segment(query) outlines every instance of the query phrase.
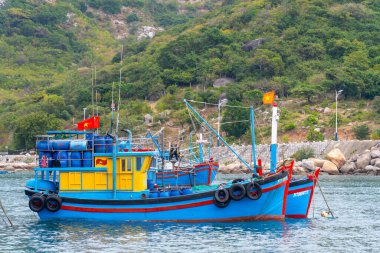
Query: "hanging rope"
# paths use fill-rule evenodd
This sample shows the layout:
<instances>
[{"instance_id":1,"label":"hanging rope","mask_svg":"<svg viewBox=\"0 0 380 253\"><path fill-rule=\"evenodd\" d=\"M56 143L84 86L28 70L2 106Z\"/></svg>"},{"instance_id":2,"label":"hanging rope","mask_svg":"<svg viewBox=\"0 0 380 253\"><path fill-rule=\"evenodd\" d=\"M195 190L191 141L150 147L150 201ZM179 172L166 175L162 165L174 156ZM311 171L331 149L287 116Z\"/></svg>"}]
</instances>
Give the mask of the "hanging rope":
<instances>
[{"instance_id":1,"label":"hanging rope","mask_svg":"<svg viewBox=\"0 0 380 253\"><path fill-rule=\"evenodd\" d=\"M0 207L2 210L8 221L11 226L13 226L13 224L9 217L8 216L6 211L1 202L1 199L0 201Z\"/></svg>"},{"instance_id":2,"label":"hanging rope","mask_svg":"<svg viewBox=\"0 0 380 253\"><path fill-rule=\"evenodd\" d=\"M324 195L320 185L319 182L319 180L317 180L317 184L320 190L321 194L328 209L328 211L331 215L334 219L335 218L330 208Z\"/></svg>"}]
</instances>

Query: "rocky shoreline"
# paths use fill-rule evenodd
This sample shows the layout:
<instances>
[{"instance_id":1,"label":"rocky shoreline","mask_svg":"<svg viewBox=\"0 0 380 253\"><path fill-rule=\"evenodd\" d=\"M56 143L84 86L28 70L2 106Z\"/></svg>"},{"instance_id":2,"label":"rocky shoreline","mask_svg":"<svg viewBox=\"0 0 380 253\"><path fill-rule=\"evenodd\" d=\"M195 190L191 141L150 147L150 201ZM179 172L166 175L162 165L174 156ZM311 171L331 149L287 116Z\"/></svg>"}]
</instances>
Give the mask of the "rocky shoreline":
<instances>
[{"instance_id":1,"label":"rocky shoreline","mask_svg":"<svg viewBox=\"0 0 380 253\"><path fill-rule=\"evenodd\" d=\"M342 151L338 148L333 149L325 155L324 159L312 158L305 159L301 161L296 161L294 165L293 172L294 175L305 175L314 171L318 168L321 168L321 174L330 175L380 175L380 143L368 149L364 150L361 154L355 154L347 159ZM236 163L222 164L219 170L220 173L224 174L228 174L251 173L241 162L234 162ZM269 168L269 164L264 164L264 168ZM268 169L264 169L264 173L268 171ZM279 161L280 165L283 161Z\"/></svg>"},{"instance_id":2,"label":"rocky shoreline","mask_svg":"<svg viewBox=\"0 0 380 253\"><path fill-rule=\"evenodd\" d=\"M310 158L295 162L293 170L293 175L305 175L321 167L321 173L328 175L380 175L380 143L368 149L364 150L361 154L355 154L347 159L341 150L338 147L333 149L325 155L324 159ZM33 155L25 154L27 155L8 155L0 156L0 171L15 172L34 170L32 169L37 166L36 157ZM234 174L251 173L251 171L244 166L240 161L227 164L221 164L219 171L222 174ZM264 173L268 171L269 164L264 164Z\"/></svg>"}]
</instances>

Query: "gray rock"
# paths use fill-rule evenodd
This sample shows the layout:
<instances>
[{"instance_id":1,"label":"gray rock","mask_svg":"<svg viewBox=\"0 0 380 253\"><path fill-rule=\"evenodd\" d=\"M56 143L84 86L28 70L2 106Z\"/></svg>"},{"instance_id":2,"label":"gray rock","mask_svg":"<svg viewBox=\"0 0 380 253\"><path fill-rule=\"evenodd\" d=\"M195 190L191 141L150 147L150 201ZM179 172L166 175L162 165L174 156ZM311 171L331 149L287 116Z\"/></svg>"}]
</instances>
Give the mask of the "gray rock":
<instances>
[{"instance_id":1,"label":"gray rock","mask_svg":"<svg viewBox=\"0 0 380 253\"><path fill-rule=\"evenodd\" d=\"M374 166L375 162L376 164L377 159L373 159L370 161L370 165Z\"/></svg>"},{"instance_id":2,"label":"gray rock","mask_svg":"<svg viewBox=\"0 0 380 253\"><path fill-rule=\"evenodd\" d=\"M360 155L357 154L353 155L351 159L350 160L350 161L355 162L356 162L359 157L359 156Z\"/></svg>"},{"instance_id":3,"label":"gray rock","mask_svg":"<svg viewBox=\"0 0 380 253\"><path fill-rule=\"evenodd\" d=\"M327 107L325 107L323 111L324 114L327 114L331 112L331 109Z\"/></svg>"},{"instance_id":4,"label":"gray rock","mask_svg":"<svg viewBox=\"0 0 380 253\"><path fill-rule=\"evenodd\" d=\"M295 175L302 175L307 174L306 170L302 167L297 167L299 166L293 168L293 172L291 172Z\"/></svg>"},{"instance_id":5,"label":"gray rock","mask_svg":"<svg viewBox=\"0 0 380 253\"><path fill-rule=\"evenodd\" d=\"M257 48L260 45L265 43L266 39L262 38L257 38L259 39L252 40L245 43L242 47L243 50L246 51L250 51Z\"/></svg>"},{"instance_id":6,"label":"gray rock","mask_svg":"<svg viewBox=\"0 0 380 253\"><path fill-rule=\"evenodd\" d=\"M380 159L376 159L376 160L373 166L380 168Z\"/></svg>"},{"instance_id":7,"label":"gray rock","mask_svg":"<svg viewBox=\"0 0 380 253\"><path fill-rule=\"evenodd\" d=\"M374 159L375 158L379 158L380 156L380 150L375 149L373 150L372 150L370 154L371 154L371 158Z\"/></svg>"},{"instance_id":8,"label":"gray rock","mask_svg":"<svg viewBox=\"0 0 380 253\"><path fill-rule=\"evenodd\" d=\"M380 170L380 168L370 165L367 166L363 169L367 171L372 171L376 172L379 168Z\"/></svg>"},{"instance_id":9,"label":"gray rock","mask_svg":"<svg viewBox=\"0 0 380 253\"><path fill-rule=\"evenodd\" d=\"M315 167L314 169L314 165L313 161L307 160L303 160L302 163L302 167L310 171L314 171Z\"/></svg>"},{"instance_id":10,"label":"gray rock","mask_svg":"<svg viewBox=\"0 0 380 253\"><path fill-rule=\"evenodd\" d=\"M355 163L353 162L349 162L345 164L339 169L341 173L345 174L349 174L353 172L357 169Z\"/></svg>"},{"instance_id":11,"label":"gray rock","mask_svg":"<svg viewBox=\"0 0 380 253\"><path fill-rule=\"evenodd\" d=\"M234 80L230 78L218 78L220 79L216 79L213 84L213 87L217 88L226 86L228 84L232 83Z\"/></svg>"},{"instance_id":12,"label":"gray rock","mask_svg":"<svg viewBox=\"0 0 380 253\"><path fill-rule=\"evenodd\" d=\"M326 172L329 174L335 175L339 174L339 171L336 165L333 163L329 161L327 161L323 164L323 168L322 166L321 171Z\"/></svg>"},{"instance_id":13,"label":"gray rock","mask_svg":"<svg viewBox=\"0 0 380 253\"><path fill-rule=\"evenodd\" d=\"M365 154L360 155L356 162L356 167L360 170L364 170L364 168L368 165L369 165L371 158L371 156L369 152L367 153L363 153Z\"/></svg>"}]
</instances>

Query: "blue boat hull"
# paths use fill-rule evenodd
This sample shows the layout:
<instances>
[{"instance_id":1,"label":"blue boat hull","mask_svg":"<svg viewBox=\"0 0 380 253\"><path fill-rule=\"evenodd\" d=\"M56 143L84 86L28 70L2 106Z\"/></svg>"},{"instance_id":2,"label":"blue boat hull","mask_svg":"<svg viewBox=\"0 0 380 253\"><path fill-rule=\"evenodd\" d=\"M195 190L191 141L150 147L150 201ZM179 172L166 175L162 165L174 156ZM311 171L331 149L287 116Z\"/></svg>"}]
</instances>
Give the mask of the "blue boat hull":
<instances>
[{"instance_id":1,"label":"blue boat hull","mask_svg":"<svg viewBox=\"0 0 380 253\"><path fill-rule=\"evenodd\" d=\"M230 200L229 204L223 208L217 207L214 203L214 198L215 190L202 192L186 195L172 197L152 199L126 200L119 200L107 199L109 200L71 198L66 194L67 197L62 197L62 205L60 210L56 212L50 212L45 209L37 213L41 219L90 219L124 221L174 222L219 222L238 221L261 220L283 220L285 216L285 205L286 193L289 181L287 172L282 172L265 179L258 182L262 189L262 196L257 200L252 200L246 197L238 201Z\"/></svg>"},{"instance_id":2,"label":"blue boat hull","mask_svg":"<svg viewBox=\"0 0 380 253\"><path fill-rule=\"evenodd\" d=\"M287 195L286 206L286 211L285 213L287 218L307 218L314 192L314 190L317 180L318 180L319 170L317 170L314 175L309 175L308 177L301 179L290 181Z\"/></svg>"},{"instance_id":3,"label":"blue boat hull","mask_svg":"<svg viewBox=\"0 0 380 253\"><path fill-rule=\"evenodd\" d=\"M204 163L194 166L194 168L183 169L177 172L173 171L157 172L156 175L156 183L159 185L211 185L218 172L219 167L218 163L212 162L214 163Z\"/></svg>"}]
</instances>

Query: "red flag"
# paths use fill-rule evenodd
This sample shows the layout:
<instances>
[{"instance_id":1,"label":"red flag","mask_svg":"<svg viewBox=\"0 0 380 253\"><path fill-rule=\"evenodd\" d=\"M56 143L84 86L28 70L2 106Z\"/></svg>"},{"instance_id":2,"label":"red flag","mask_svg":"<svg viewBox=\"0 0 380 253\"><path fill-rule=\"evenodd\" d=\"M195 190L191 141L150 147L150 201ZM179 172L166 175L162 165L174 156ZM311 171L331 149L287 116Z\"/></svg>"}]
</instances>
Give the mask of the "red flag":
<instances>
[{"instance_id":1,"label":"red flag","mask_svg":"<svg viewBox=\"0 0 380 253\"><path fill-rule=\"evenodd\" d=\"M99 128L100 126L99 120L99 116L95 116L95 117L90 118L82 121L78 123L77 122L77 126L78 130L86 130L90 129Z\"/></svg>"}]
</instances>

